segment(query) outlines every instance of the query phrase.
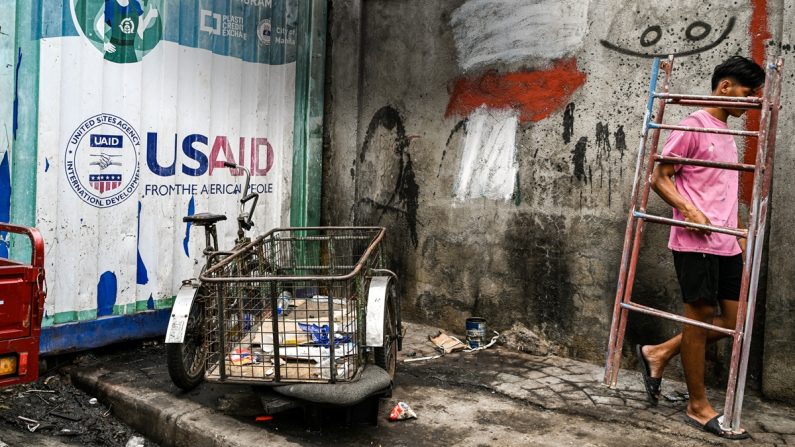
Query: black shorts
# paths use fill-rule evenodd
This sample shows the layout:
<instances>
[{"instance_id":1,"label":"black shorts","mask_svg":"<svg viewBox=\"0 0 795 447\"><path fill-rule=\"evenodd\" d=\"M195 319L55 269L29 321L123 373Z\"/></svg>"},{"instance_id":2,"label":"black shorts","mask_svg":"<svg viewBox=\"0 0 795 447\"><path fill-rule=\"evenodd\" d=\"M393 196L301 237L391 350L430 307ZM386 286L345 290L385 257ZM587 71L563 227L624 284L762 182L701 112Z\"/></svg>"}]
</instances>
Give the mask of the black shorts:
<instances>
[{"instance_id":1,"label":"black shorts","mask_svg":"<svg viewBox=\"0 0 795 447\"><path fill-rule=\"evenodd\" d=\"M716 306L720 300L739 300L743 263L742 255L725 256L692 252L684 252L672 251L677 277L683 297L684 303L692 304L700 302Z\"/></svg>"}]
</instances>

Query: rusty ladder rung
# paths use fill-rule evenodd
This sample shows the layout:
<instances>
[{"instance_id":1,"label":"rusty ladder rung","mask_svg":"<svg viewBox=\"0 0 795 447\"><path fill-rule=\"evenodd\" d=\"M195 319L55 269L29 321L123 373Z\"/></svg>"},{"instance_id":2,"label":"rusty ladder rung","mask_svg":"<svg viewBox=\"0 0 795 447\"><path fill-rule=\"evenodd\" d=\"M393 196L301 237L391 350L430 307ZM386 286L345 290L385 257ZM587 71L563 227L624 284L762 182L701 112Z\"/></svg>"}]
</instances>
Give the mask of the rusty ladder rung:
<instances>
[{"instance_id":1,"label":"rusty ladder rung","mask_svg":"<svg viewBox=\"0 0 795 447\"><path fill-rule=\"evenodd\" d=\"M685 99L669 99L665 100L667 104L686 106L711 107L719 107L739 109L760 109L761 107L755 104L742 103L738 103L727 101L696 100Z\"/></svg>"},{"instance_id":2,"label":"rusty ladder rung","mask_svg":"<svg viewBox=\"0 0 795 447\"><path fill-rule=\"evenodd\" d=\"M650 307L634 303L621 303L621 307L630 310L686 324L722 333L731 336L737 331L713 325L696 320L690 319L679 315L666 312Z\"/></svg>"},{"instance_id":3,"label":"rusty ladder rung","mask_svg":"<svg viewBox=\"0 0 795 447\"><path fill-rule=\"evenodd\" d=\"M680 165L688 165L708 167L730 170L754 172L756 168L754 164L735 163L712 161L698 159L674 157L658 155L654 155L654 159L656 162Z\"/></svg>"},{"instance_id":4,"label":"rusty ladder rung","mask_svg":"<svg viewBox=\"0 0 795 447\"><path fill-rule=\"evenodd\" d=\"M728 234L733 236L746 238L748 233L747 229L734 228L718 226L699 224L653 215L638 211L633 212L635 218L643 219L649 222L696 229L705 230L718 233Z\"/></svg>"},{"instance_id":5,"label":"rusty ladder rung","mask_svg":"<svg viewBox=\"0 0 795 447\"><path fill-rule=\"evenodd\" d=\"M671 104L690 105L721 105L728 104L735 108L740 108L761 109L764 98L756 97L734 97L703 95L681 94L674 94L662 92L655 92L652 97L659 99L665 99L667 103Z\"/></svg>"},{"instance_id":6,"label":"rusty ladder rung","mask_svg":"<svg viewBox=\"0 0 795 447\"><path fill-rule=\"evenodd\" d=\"M759 133L758 131L747 131L730 129L712 128L707 128L684 126L661 124L650 122L648 125L649 128L654 129L677 130L689 132L709 133L730 135L752 137L758 137Z\"/></svg>"}]
</instances>

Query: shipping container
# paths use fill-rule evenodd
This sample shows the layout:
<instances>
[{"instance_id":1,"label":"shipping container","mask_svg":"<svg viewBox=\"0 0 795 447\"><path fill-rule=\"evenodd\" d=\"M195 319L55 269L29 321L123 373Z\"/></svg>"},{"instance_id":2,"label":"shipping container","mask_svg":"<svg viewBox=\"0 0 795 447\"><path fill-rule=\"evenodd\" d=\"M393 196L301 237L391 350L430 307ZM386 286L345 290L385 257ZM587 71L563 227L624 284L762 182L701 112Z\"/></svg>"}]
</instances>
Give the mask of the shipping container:
<instances>
[{"instance_id":1,"label":"shipping container","mask_svg":"<svg viewBox=\"0 0 795 447\"><path fill-rule=\"evenodd\" d=\"M224 160L240 164L251 170L253 190L261 194L253 231L260 233L275 226L318 224L322 87L326 9L322 0L0 0L0 123L0 221L37 227L44 236L48 294L45 307L41 345L43 354L90 348L126 339L163 334L174 297L182 281L197 276L202 261L203 233L182 222L182 216L200 212L225 213L230 219L219 224L220 246L231 246L236 235L242 173L223 167ZM30 258L30 245L23 239L0 233L0 256L21 260Z\"/></svg>"}]
</instances>

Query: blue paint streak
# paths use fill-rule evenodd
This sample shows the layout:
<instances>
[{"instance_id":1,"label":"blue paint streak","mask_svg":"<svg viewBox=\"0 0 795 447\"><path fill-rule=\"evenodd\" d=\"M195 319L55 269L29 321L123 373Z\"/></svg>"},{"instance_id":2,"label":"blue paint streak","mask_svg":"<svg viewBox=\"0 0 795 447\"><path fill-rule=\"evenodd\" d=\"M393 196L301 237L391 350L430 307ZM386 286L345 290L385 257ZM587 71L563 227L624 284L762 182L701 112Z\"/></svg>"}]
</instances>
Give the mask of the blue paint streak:
<instances>
[{"instance_id":1,"label":"blue paint streak","mask_svg":"<svg viewBox=\"0 0 795 447\"><path fill-rule=\"evenodd\" d=\"M16 68L15 83L14 89L13 112L13 121L12 127L13 139L16 140L18 125L19 99L18 95L19 79L19 73L22 62L22 53L21 46L18 50L18 56Z\"/></svg>"},{"instance_id":2,"label":"blue paint streak","mask_svg":"<svg viewBox=\"0 0 795 447\"><path fill-rule=\"evenodd\" d=\"M105 271L100 277L97 287L97 317L112 315L114 306L116 301L118 288L117 283L117 279L115 273L110 271Z\"/></svg>"},{"instance_id":3,"label":"blue paint streak","mask_svg":"<svg viewBox=\"0 0 795 447\"><path fill-rule=\"evenodd\" d=\"M49 355L95 348L123 341L164 336L172 309L162 309L155 311L148 311L129 315L108 317L95 320L69 323L42 328L40 343L40 352L44 355Z\"/></svg>"},{"instance_id":4,"label":"blue paint streak","mask_svg":"<svg viewBox=\"0 0 795 447\"><path fill-rule=\"evenodd\" d=\"M190 257L189 250L190 232L191 224L189 221L186 226L186 230L185 237L183 241L183 245L184 251L187 257ZM195 196L193 196L189 202L188 206L187 215L188 216L195 214Z\"/></svg>"},{"instance_id":5,"label":"blue paint streak","mask_svg":"<svg viewBox=\"0 0 795 447\"><path fill-rule=\"evenodd\" d=\"M152 310L156 307L155 306L152 294L150 294L150 296L147 302L147 309Z\"/></svg>"},{"instance_id":6,"label":"blue paint streak","mask_svg":"<svg viewBox=\"0 0 795 447\"><path fill-rule=\"evenodd\" d=\"M9 154L7 150L3 156L2 162L0 162L0 222L10 222L11 191L11 186L10 167L8 157ZM9 252L7 242L6 243L7 232L0 232L0 257L5 258L9 258Z\"/></svg>"},{"instance_id":7,"label":"blue paint streak","mask_svg":"<svg viewBox=\"0 0 795 447\"><path fill-rule=\"evenodd\" d=\"M141 216L142 204L139 200L138 207L138 215L137 238L138 247L137 250L137 284L141 285L145 285L149 282L148 273L147 269L144 263L140 253L140 224Z\"/></svg>"},{"instance_id":8,"label":"blue paint streak","mask_svg":"<svg viewBox=\"0 0 795 447\"><path fill-rule=\"evenodd\" d=\"M46 157L45 159L45 173L48 172L50 165L49 161Z\"/></svg>"}]
</instances>

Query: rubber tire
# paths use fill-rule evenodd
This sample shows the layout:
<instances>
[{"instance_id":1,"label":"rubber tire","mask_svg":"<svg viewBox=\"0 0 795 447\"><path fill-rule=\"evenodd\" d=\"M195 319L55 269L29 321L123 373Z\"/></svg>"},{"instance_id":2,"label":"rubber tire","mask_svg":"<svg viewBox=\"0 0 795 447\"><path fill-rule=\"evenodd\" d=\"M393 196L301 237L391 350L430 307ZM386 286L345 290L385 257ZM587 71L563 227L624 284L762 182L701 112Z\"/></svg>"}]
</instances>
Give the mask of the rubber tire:
<instances>
[{"instance_id":1,"label":"rubber tire","mask_svg":"<svg viewBox=\"0 0 795 447\"><path fill-rule=\"evenodd\" d=\"M203 302L198 293L190 309L188 325L183 343L166 343L166 352L167 365L169 374L174 384L185 391L190 391L203 382L206 368L206 346L204 346L204 313ZM193 362L199 362L200 367L192 371L184 364L186 342L198 344L198 348L194 352ZM195 355L201 356L197 359Z\"/></svg>"},{"instance_id":2,"label":"rubber tire","mask_svg":"<svg viewBox=\"0 0 795 447\"><path fill-rule=\"evenodd\" d=\"M399 332L396 309L396 304L397 300L394 283L390 281L389 286L387 299L385 304L384 321L384 346L374 348L374 363L388 372L393 381L394 379L397 367L397 362L398 340Z\"/></svg>"}]
</instances>

